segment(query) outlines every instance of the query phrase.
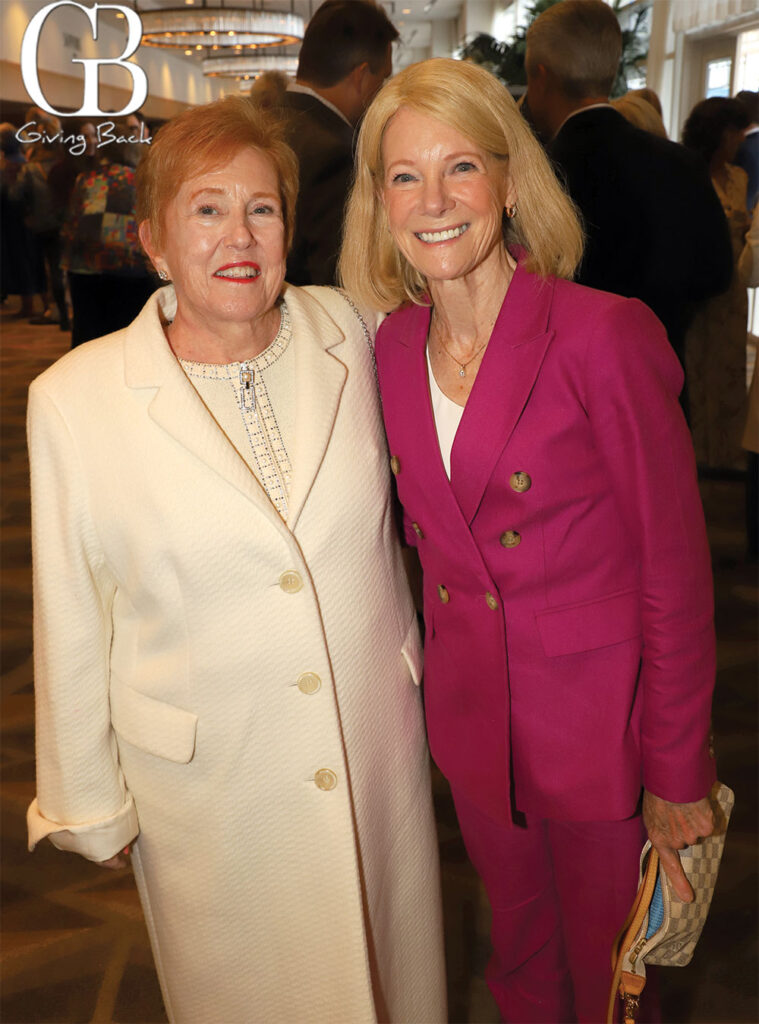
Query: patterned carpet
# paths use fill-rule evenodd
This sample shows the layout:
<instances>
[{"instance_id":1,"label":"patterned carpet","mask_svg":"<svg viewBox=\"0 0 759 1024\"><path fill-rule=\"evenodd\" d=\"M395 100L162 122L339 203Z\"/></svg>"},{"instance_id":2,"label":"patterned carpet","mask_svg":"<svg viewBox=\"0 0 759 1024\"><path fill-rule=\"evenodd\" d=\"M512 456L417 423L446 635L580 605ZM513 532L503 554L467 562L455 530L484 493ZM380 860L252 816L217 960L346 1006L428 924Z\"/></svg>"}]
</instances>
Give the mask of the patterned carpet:
<instances>
[{"instance_id":1,"label":"patterned carpet","mask_svg":"<svg viewBox=\"0 0 759 1024\"><path fill-rule=\"evenodd\" d=\"M106 1022L149 1024L166 1020L135 888L130 873L113 874L43 843L32 856L26 852L24 813L34 791L29 504L24 433L26 389L30 380L67 349L71 338L54 327L34 327L3 312L0 363L2 451L2 787L2 997L0 1017L4 1024ZM745 563L743 548L743 485L737 481L708 481L702 486L714 557L718 613L719 669L714 719L721 776L735 788L737 802L711 916L691 966L665 972L661 982L665 1021L698 1024L750 1024L759 1020L757 993L757 597L756 567ZM446 785L438 775L434 781L443 871L451 1021L490 1024L499 1018L483 981L489 915L480 885L466 859Z\"/></svg>"}]
</instances>

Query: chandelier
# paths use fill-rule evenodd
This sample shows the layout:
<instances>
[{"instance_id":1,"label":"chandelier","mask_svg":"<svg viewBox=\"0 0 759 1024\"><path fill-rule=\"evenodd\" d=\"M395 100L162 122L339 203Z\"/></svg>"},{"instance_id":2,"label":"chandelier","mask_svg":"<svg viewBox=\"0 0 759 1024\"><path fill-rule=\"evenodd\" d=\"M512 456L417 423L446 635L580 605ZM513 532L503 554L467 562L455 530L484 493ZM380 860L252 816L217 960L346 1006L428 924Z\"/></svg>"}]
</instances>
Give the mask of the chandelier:
<instances>
[{"instance_id":1,"label":"chandelier","mask_svg":"<svg viewBox=\"0 0 759 1024\"><path fill-rule=\"evenodd\" d=\"M298 43L303 39L304 26L302 17L292 14L282 14L253 9L216 7L176 8L160 10L140 11L143 29L142 44L152 46L202 50L206 48L250 47L254 48Z\"/></svg>"},{"instance_id":2,"label":"chandelier","mask_svg":"<svg viewBox=\"0 0 759 1024\"><path fill-rule=\"evenodd\" d=\"M210 77L217 77L234 78L239 81L254 78L263 72L276 71L294 75L297 70L298 58L294 56L259 54L224 55L205 58L202 63L203 75Z\"/></svg>"}]
</instances>

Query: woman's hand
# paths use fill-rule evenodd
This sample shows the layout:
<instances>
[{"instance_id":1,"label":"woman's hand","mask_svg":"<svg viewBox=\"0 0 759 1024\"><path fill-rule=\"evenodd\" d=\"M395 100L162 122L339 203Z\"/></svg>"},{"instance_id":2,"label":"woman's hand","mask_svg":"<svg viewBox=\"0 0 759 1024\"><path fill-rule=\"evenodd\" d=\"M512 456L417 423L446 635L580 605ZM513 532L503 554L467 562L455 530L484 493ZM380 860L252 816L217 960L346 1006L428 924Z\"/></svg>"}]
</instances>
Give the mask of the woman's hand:
<instances>
[{"instance_id":1,"label":"woman's hand","mask_svg":"<svg viewBox=\"0 0 759 1024\"><path fill-rule=\"evenodd\" d=\"M113 870L119 870L128 866L129 861L130 847L126 847L125 849L105 861L99 862L99 866Z\"/></svg>"},{"instance_id":2,"label":"woman's hand","mask_svg":"<svg viewBox=\"0 0 759 1024\"><path fill-rule=\"evenodd\" d=\"M676 894L682 902L689 903L694 899L693 890L684 873L677 850L694 844L713 833L715 829L715 816L712 803L708 796L696 802L679 804L669 802L644 790L642 810L644 824L652 844L659 854L660 862Z\"/></svg>"}]
</instances>

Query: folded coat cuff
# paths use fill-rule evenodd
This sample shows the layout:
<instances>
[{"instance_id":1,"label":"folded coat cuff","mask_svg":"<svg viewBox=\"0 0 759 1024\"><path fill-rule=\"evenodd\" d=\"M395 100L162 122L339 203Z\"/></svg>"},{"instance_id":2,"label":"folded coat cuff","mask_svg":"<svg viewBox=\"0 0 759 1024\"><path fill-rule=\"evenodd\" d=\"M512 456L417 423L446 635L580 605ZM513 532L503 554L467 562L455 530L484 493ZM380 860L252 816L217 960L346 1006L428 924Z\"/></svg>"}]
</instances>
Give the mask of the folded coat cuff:
<instances>
[{"instance_id":1,"label":"folded coat cuff","mask_svg":"<svg viewBox=\"0 0 759 1024\"><path fill-rule=\"evenodd\" d=\"M131 794L127 794L125 803L116 814L106 819L88 823L65 825L46 818L40 811L37 799L33 800L27 811L28 847L31 852L40 840L47 836L55 847L61 850L77 853L89 860L99 862L109 859L134 840L139 832L137 813Z\"/></svg>"}]
</instances>

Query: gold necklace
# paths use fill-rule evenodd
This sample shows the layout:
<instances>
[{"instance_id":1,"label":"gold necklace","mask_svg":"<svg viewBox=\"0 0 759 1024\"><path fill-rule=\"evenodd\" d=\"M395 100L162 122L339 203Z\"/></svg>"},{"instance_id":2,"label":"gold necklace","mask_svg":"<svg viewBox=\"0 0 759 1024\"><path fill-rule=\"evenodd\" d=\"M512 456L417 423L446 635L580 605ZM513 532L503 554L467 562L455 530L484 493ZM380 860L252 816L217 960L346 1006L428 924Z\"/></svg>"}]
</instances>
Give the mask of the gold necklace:
<instances>
[{"instance_id":1,"label":"gold necklace","mask_svg":"<svg viewBox=\"0 0 759 1024\"><path fill-rule=\"evenodd\" d=\"M466 367L470 365L484 349L487 345L489 341L484 342L469 359L463 363L456 359L444 344L442 338L438 337L439 344L442 350L459 368L459 377L466 377ZM435 332L439 334L440 331Z\"/></svg>"}]
</instances>

